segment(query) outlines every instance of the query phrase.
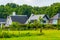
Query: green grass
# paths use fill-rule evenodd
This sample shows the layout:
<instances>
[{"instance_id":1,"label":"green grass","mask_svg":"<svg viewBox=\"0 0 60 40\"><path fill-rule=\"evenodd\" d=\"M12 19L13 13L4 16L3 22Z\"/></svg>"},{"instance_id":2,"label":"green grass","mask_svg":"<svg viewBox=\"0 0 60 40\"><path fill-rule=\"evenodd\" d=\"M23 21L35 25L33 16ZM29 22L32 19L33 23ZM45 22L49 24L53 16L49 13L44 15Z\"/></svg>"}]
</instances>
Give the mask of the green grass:
<instances>
[{"instance_id":1,"label":"green grass","mask_svg":"<svg viewBox=\"0 0 60 40\"><path fill-rule=\"evenodd\" d=\"M38 35L32 36L27 36L19 37L7 38L0 38L0 40L60 40L60 30L43 30L44 35L43 33L43 35L39 35L38 37ZM32 35L41 33L38 31L40 30L34 31L36 30L29 30L25 31L9 31L9 33L14 33L15 34L22 33L20 34L27 33L28 33L28 32L32 34ZM7 32L6 30L5 32Z\"/></svg>"}]
</instances>

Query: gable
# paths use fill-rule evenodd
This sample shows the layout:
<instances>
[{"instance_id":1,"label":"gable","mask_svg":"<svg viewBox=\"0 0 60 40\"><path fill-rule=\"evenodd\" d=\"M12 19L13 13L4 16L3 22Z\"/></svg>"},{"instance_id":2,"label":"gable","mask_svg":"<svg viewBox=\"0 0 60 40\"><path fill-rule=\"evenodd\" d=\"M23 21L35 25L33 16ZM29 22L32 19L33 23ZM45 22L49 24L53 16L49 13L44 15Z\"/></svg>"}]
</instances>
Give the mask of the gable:
<instances>
[{"instance_id":1,"label":"gable","mask_svg":"<svg viewBox=\"0 0 60 40\"><path fill-rule=\"evenodd\" d=\"M46 14L43 18L47 20L49 20L49 18Z\"/></svg>"},{"instance_id":2,"label":"gable","mask_svg":"<svg viewBox=\"0 0 60 40\"><path fill-rule=\"evenodd\" d=\"M44 14L41 15L37 15L29 16L31 17L27 20L26 24L27 23L32 20L38 20L39 18L40 17L44 19L45 17L48 21L49 17Z\"/></svg>"}]
</instances>

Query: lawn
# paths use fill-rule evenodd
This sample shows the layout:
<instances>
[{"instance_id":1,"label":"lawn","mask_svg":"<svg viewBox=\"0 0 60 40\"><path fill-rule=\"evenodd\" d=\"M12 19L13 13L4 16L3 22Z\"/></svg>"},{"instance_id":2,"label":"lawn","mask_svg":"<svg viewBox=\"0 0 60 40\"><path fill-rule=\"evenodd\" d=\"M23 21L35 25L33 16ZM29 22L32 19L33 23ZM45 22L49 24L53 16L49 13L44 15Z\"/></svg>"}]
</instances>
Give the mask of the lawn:
<instances>
[{"instance_id":1,"label":"lawn","mask_svg":"<svg viewBox=\"0 0 60 40\"><path fill-rule=\"evenodd\" d=\"M27 31L9 31L11 34L13 32L14 34L18 34L18 32L22 33L20 34L24 33L28 33L28 32L32 34L32 36L27 36L19 37L7 38L0 38L0 40L60 40L60 30L43 30L43 33L45 34L41 35L33 35L35 34L39 34L40 33L39 30L34 31L36 30L25 30ZM7 32L6 30L5 32Z\"/></svg>"}]
</instances>

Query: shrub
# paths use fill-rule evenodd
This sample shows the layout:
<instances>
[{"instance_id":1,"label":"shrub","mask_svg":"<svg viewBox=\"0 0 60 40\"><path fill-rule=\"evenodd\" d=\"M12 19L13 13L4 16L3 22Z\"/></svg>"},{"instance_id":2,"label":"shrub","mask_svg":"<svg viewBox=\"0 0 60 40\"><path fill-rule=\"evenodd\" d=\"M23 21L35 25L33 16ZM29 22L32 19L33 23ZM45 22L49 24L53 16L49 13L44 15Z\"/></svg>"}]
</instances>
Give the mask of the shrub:
<instances>
[{"instance_id":1,"label":"shrub","mask_svg":"<svg viewBox=\"0 0 60 40\"><path fill-rule=\"evenodd\" d=\"M57 25L58 30L60 30L60 25Z\"/></svg>"},{"instance_id":2,"label":"shrub","mask_svg":"<svg viewBox=\"0 0 60 40\"><path fill-rule=\"evenodd\" d=\"M8 26L11 28L9 29L18 30L22 30L26 28L26 24L21 24L17 22L13 22L12 25Z\"/></svg>"},{"instance_id":3,"label":"shrub","mask_svg":"<svg viewBox=\"0 0 60 40\"><path fill-rule=\"evenodd\" d=\"M35 30L42 27L48 29L58 29L56 28L60 29L59 25L57 28L57 25L47 24L41 24L37 22L30 23L26 24L21 24L17 22L13 22L12 25L10 25L8 29L15 30L30 30L35 29Z\"/></svg>"},{"instance_id":4,"label":"shrub","mask_svg":"<svg viewBox=\"0 0 60 40\"><path fill-rule=\"evenodd\" d=\"M21 23L15 22L13 22L11 26L10 24L10 27L15 28L19 28L20 24Z\"/></svg>"},{"instance_id":5,"label":"shrub","mask_svg":"<svg viewBox=\"0 0 60 40\"><path fill-rule=\"evenodd\" d=\"M4 32L2 34L2 38L10 38L11 36L11 34Z\"/></svg>"},{"instance_id":6,"label":"shrub","mask_svg":"<svg viewBox=\"0 0 60 40\"><path fill-rule=\"evenodd\" d=\"M13 34L13 32L11 33L7 32L3 32L0 34L0 38L8 38L15 37L19 37L21 35L19 34Z\"/></svg>"}]
</instances>

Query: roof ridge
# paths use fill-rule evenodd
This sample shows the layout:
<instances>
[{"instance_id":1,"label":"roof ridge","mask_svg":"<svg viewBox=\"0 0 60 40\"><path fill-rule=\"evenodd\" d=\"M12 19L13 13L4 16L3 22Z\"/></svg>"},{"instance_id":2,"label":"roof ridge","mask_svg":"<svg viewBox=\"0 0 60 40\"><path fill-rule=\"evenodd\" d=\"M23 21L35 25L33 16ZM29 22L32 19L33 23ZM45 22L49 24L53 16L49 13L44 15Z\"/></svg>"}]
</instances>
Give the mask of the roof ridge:
<instances>
[{"instance_id":1,"label":"roof ridge","mask_svg":"<svg viewBox=\"0 0 60 40\"><path fill-rule=\"evenodd\" d=\"M28 16L26 15L9 15L12 16Z\"/></svg>"}]
</instances>

